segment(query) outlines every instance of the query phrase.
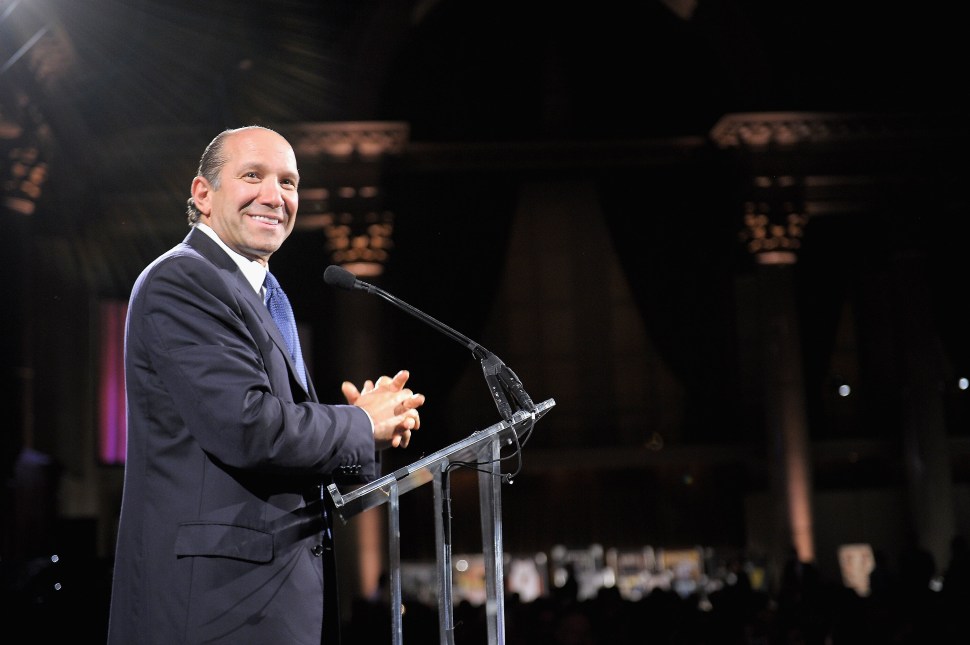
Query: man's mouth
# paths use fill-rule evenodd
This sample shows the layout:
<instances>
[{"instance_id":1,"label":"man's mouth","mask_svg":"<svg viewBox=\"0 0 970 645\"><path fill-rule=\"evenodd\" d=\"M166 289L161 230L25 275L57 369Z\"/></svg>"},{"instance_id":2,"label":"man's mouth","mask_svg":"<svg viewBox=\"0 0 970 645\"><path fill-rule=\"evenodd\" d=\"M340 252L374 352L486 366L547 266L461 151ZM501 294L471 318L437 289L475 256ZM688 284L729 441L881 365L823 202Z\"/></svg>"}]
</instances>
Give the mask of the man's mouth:
<instances>
[{"instance_id":1,"label":"man's mouth","mask_svg":"<svg viewBox=\"0 0 970 645\"><path fill-rule=\"evenodd\" d=\"M259 215L251 215L252 218L263 223L273 225L277 225L281 223L278 219L269 216Z\"/></svg>"}]
</instances>

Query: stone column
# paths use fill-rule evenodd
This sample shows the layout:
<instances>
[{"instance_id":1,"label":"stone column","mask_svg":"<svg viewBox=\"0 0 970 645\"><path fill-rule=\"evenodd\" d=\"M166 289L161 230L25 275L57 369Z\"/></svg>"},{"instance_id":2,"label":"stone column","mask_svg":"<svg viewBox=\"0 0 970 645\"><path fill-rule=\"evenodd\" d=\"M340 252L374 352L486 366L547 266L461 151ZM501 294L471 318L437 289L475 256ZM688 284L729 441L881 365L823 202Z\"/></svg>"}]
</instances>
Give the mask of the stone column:
<instances>
[{"instance_id":1,"label":"stone column","mask_svg":"<svg viewBox=\"0 0 970 645\"><path fill-rule=\"evenodd\" d=\"M790 155L800 142L817 135L812 116L804 114L749 114L726 116L710 134L720 148L737 150L737 163L744 224L741 238L756 263L762 346L763 403L771 515L766 546L770 579L777 580L793 548L801 562L814 562L816 558L813 525L813 486L811 440L809 431L801 348L801 332L796 309L793 271L807 221L804 177L790 168L795 162Z\"/></svg>"},{"instance_id":2,"label":"stone column","mask_svg":"<svg viewBox=\"0 0 970 645\"><path fill-rule=\"evenodd\" d=\"M769 558L780 569L792 547L801 562L815 562L812 491L813 487L811 443L806 409L801 340L792 273L806 222L798 181L790 176L760 177L754 178L751 200L745 203L745 246L757 262L760 306L760 321L763 340L763 385L767 456L770 475L770 495L774 512Z\"/></svg>"}]
</instances>

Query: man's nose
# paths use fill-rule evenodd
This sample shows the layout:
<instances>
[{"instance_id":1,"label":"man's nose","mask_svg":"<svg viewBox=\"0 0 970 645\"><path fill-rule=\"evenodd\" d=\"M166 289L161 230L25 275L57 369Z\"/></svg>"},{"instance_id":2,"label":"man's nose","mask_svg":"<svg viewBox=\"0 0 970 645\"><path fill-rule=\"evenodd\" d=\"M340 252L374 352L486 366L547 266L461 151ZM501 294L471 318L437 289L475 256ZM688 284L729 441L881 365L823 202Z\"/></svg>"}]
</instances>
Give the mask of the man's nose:
<instances>
[{"instance_id":1,"label":"man's nose","mask_svg":"<svg viewBox=\"0 0 970 645\"><path fill-rule=\"evenodd\" d=\"M261 202L274 208L279 208L283 206L284 202L281 189L275 180L267 180L261 183L259 197Z\"/></svg>"}]
</instances>

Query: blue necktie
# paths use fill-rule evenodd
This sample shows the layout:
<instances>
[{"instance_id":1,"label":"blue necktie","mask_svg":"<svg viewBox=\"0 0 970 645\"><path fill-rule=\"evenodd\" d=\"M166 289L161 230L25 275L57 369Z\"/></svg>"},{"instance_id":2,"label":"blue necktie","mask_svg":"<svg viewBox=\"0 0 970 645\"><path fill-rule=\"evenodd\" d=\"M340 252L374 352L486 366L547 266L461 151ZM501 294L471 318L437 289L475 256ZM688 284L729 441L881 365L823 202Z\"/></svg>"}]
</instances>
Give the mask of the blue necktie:
<instances>
[{"instance_id":1,"label":"blue necktie","mask_svg":"<svg viewBox=\"0 0 970 645\"><path fill-rule=\"evenodd\" d=\"M288 299L277 280L268 270L264 284L266 292L265 299L266 304L286 343L291 357L296 367L297 375L304 388L307 388L305 367L300 346L296 324L292 308Z\"/></svg>"}]
</instances>

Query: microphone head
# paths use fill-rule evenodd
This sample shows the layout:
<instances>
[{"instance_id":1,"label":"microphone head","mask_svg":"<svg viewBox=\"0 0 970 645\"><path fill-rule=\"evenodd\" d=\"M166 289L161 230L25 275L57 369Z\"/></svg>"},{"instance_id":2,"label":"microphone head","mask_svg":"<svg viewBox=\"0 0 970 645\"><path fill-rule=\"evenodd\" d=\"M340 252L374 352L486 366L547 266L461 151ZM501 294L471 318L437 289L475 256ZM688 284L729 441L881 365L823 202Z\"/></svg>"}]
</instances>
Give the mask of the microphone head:
<instances>
[{"instance_id":1,"label":"microphone head","mask_svg":"<svg viewBox=\"0 0 970 645\"><path fill-rule=\"evenodd\" d=\"M329 285L349 290L354 289L358 279L349 271L337 265L329 265L324 272L324 281Z\"/></svg>"}]
</instances>

